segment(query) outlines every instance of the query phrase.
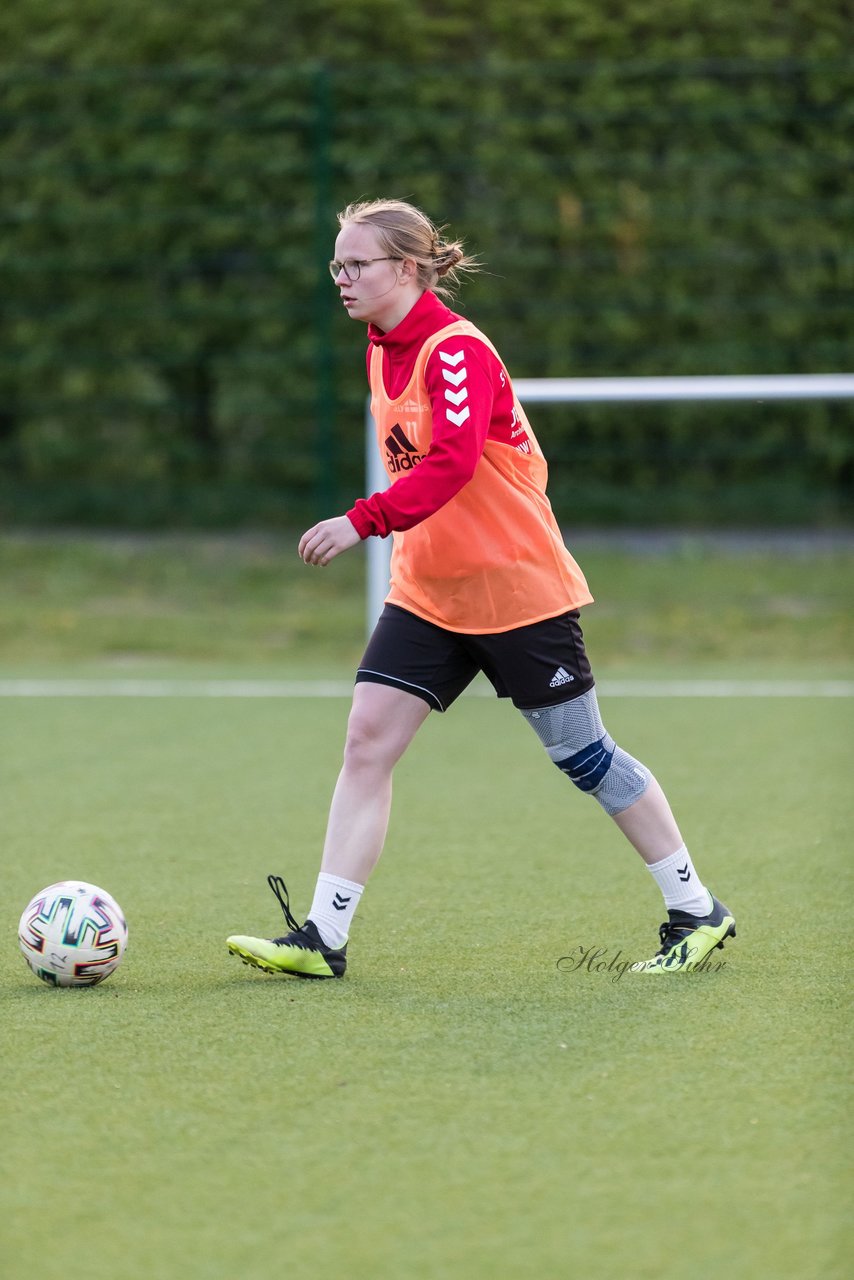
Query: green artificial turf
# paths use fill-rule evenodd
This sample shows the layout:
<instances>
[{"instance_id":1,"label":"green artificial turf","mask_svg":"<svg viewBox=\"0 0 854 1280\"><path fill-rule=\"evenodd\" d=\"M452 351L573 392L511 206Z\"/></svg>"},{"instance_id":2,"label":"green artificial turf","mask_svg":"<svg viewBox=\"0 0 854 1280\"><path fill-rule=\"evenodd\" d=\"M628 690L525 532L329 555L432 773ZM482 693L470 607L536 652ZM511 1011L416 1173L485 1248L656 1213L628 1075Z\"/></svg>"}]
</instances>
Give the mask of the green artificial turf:
<instances>
[{"instance_id":1,"label":"green artificial turf","mask_svg":"<svg viewBox=\"0 0 854 1280\"><path fill-rule=\"evenodd\" d=\"M706 974L646 978L557 961L599 948L608 962L651 955L662 911L655 883L606 817L550 766L533 734L508 704L471 697L429 721L398 770L389 845L354 921L346 979L322 984L266 977L226 955L228 932L279 933L283 923L264 876L281 872L300 914L308 908L348 708L345 700L58 699L5 699L0 814L4 868L0 994L3 1003L0 1228L4 1279L191 1280L346 1277L350 1280L558 1280L682 1280L683 1276L831 1280L847 1275L843 1235L850 1136L845 1129L846 862L850 842L850 701L823 699L616 699L602 703L608 729L655 770L669 794L702 875L738 916L738 935ZM89 879L113 892L129 917L130 945L118 973L93 990L51 990L31 976L16 948L16 920L32 892L60 877Z\"/></svg>"},{"instance_id":2,"label":"green artificial turf","mask_svg":"<svg viewBox=\"0 0 854 1280\"><path fill-rule=\"evenodd\" d=\"M328 676L332 670L348 675L362 653L365 636L365 555L359 547L323 570L307 567L297 558L297 533L289 537L26 535L0 535L0 672L57 670L133 674L181 667L229 673L246 670ZM737 674L851 675L854 625L850 603L854 589L854 547L842 537L826 551L810 537L748 542L743 546L699 535L617 542L568 534L597 602L582 614L595 670L651 672L649 667Z\"/></svg>"}]
</instances>

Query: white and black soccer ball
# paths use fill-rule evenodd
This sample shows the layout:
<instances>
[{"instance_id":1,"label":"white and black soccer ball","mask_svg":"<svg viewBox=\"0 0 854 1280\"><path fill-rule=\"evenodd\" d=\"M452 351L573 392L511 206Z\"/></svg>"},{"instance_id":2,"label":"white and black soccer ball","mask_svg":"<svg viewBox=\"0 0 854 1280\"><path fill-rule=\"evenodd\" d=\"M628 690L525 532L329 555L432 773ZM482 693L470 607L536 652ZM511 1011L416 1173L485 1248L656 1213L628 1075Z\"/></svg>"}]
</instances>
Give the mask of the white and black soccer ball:
<instances>
[{"instance_id":1,"label":"white and black soccer ball","mask_svg":"<svg viewBox=\"0 0 854 1280\"><path fill-rule=\"evenodd\" d=\"M19 943L26 961L33 973L49 985L64 987L92 986L101 982L115 971L122 959L128 939L128 930L123 911L111 895L97 886L83 881L65 880L48 886L33 897L22 914L18 931Z\"/></svg>"}]
</instances>

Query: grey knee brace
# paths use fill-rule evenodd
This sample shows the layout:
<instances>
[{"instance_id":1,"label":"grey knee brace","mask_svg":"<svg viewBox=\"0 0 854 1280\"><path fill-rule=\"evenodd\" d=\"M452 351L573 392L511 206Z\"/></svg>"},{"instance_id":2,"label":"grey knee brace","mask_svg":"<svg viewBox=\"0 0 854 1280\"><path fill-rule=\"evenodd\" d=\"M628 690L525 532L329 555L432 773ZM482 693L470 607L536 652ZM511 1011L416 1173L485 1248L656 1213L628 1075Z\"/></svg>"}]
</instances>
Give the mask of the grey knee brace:
<instances>
[{"instance_id":1,"label":"grey knee brace","mask_svg":"<svg viewBox=\"0 0 854 1280\"><path fill-rule=\"evenodd\" d=\"M543 743L550 758L580 790L592 794L608 814L615 815L632 805L646 790L651 780L651 774L643 765L621 749L605 731L600 715L595 690L591 690L579 697L556 706L521 711Z\"/></svg>"}]
</instances>

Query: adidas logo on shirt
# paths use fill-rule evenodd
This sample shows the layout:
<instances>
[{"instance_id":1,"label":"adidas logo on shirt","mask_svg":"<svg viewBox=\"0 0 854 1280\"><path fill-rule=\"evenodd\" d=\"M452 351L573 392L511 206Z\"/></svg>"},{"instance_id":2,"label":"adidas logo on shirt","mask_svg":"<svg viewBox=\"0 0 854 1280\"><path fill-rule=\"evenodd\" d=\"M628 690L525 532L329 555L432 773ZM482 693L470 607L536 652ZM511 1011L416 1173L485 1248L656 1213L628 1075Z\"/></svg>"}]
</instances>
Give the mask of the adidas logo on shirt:
<instances>
[{"instance_id":1,"label":"adidas logo on shirt","mask_svg":"<svg viewBox=\"0 0 854 1280\"><path fill-rule=\"evenodd\" d=\"M568 673L561 667L559 667L550 681L550 687L555 688L565 684L574 682L574 677Z\"/></svg>"},{"instance_id":2,"label":"adidas logo on shirt","mask_svg":"<svg viewBox=\"0 0 854 1280\"><path fill-rule=\"evenodd\" d=\"M387 451L387 468L392 474L411 470L415 466L422 461L425 455L420 453L409 440L400 425L396 424L386 438L385 443Z\"/></svg>"}]
</instances>

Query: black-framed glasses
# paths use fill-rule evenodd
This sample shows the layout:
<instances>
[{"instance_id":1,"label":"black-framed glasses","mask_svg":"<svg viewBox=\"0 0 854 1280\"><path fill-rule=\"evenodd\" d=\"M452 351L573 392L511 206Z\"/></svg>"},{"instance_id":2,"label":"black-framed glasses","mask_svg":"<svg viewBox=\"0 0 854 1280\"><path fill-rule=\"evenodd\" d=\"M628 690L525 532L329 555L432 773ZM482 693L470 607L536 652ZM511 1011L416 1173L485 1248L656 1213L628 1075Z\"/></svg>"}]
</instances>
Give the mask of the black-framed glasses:
<instances>
[{"instance_id":1,"label":"black-framed glasses","mask_svg":"<svg viewBox=\"0 0 854 1280\"><path fill-rule=\"evenodd\" d=\"M329 270L334 281L342 271L350 283L356 283L360 277L361 269L375 262L388 260L399 261L403 259L399 256L382 256L369 259L350 259L343 261L333 260L329 262Z\"/></svg>"}]
</instances>

